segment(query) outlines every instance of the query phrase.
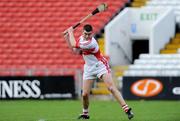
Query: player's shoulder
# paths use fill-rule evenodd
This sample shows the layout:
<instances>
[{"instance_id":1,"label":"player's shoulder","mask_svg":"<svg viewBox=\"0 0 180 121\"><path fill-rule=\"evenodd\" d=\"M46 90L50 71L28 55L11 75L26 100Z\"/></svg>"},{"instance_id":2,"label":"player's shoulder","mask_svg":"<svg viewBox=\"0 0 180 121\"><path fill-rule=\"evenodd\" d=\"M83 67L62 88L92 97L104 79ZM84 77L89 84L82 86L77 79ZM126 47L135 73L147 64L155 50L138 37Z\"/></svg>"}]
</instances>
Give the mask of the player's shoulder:
<instances>
[{"instance_id":1,"label":"player's shoulder","mask_svg":"<svg viewBox=\"0 0 180 121\"><path fill-rule=\"evenodd\" d=\"M97 41L93 36L91 39L92 42L97 42Z\"/></svg>"},{"instance_id":2,"label":"player's shoulder","mask_svg":"<svg viewBox=\"0 0 180 121\"><path fill-rule=\"evenodd\" d=\"M91 39L96 41L95 37L92 37Z\"/></svg>"},{"instance_id":3,"label":"player's shoulder","mask_svg":"<svg viewBox=\"0 0 180 121\"><path fill-rule=\"evenodd\" d=\"M93 37L92 37L91 41L96 44L97 44L97 40Z\"/></svg>"},{"instance_id":4,"label":"player's shoulder","mask_svg":"<svg viewBox=\"0 0 180 121\"><path fill-rule=\"evenodd\" d=\"M83 36L80 36L79 39L80 41L83 40Z\"/></svg>"}]
</instances>

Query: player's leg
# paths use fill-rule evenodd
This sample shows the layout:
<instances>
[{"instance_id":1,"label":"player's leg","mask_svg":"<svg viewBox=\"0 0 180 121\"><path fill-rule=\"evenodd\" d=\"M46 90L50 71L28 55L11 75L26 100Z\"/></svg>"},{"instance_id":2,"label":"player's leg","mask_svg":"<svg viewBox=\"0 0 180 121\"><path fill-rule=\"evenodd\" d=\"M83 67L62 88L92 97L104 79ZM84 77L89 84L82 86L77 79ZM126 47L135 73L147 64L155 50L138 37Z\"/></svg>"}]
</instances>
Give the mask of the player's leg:
<instances>
[{"instance_id":1,"label":"player's leg","mask_svg":"<svg viewBox=\"0 0 180 121\"><path fill-rule=\"evenodd\" d=\"M126 103L122 96L116 87L113 81L110 73L107 73L103 74L101 78L105 83L107 87L116 99L117 99L121 106L126 105Z\"/></svg>"},{"instance_id":2,"label":"player's leg","mask_svg":"<svg viewBox=\"0 0 180 121\"><path fill-rule=\"evenodd\" d=\"M79 117L80 120L81 118L84 119L89 119L89 109L88 111L89 105L89 97L90 91L93 81L94 80L84 80L83 83L82 97L83 111L81 115Z\"/></svg>"},{"instance_id":3,"label":"player's leg","mask_svg":"<svg viewBox=\"0 0 180 121\"><path fill-rule=\"evenodd\" d=\"M83 83L83 87L82 96L83 108L86 110L88 110L89 104L89 95L93 81L94 80L85 80Z\"/></svg>"},{"instance_id":4,"label":"player's leg","mask_svg":"<svg viewBox=\"0 0 180 121\"><path fill-rule=\"evenodd\" d=\"M129 108L129 107L126 103L121 94L115 85L113 81L112 77L110 73L106 73L102 75L101 78L105 83L107 87L110 91L112 94L116 99L119 103L124 111L125 113L126 111L126 115L127 114L129 119L133 118L133 113L131 112L131 108Z\"/></svg>"}]
</instances>

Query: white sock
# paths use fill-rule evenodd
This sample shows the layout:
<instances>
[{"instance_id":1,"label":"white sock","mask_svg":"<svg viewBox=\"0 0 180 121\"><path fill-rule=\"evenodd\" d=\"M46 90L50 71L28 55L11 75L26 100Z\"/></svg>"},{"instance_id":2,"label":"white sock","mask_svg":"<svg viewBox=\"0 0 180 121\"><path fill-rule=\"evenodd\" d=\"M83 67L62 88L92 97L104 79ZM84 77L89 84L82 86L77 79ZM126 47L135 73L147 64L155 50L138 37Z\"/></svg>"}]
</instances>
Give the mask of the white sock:
<instances>
[{"instance_id":1,"label":"white sock","mask_svg":"<svg viewBox=\"0 0 180 121\"><path fill-rule=\"evenodd\" d=\"M129 106L126 104L127 105L123 105L122 108L124 111L125 112L127 112L129 110Z\"/></svg>"},{"instance_id":2,"label":"white sock","mask_svg":"<svg viewBox=\"0 0 180 121\"><path fill-rule=\"evenodd\" d=\"M86 114L88 114L88 109L83 109L83 113Z\"/></svg>"}]
</instances>

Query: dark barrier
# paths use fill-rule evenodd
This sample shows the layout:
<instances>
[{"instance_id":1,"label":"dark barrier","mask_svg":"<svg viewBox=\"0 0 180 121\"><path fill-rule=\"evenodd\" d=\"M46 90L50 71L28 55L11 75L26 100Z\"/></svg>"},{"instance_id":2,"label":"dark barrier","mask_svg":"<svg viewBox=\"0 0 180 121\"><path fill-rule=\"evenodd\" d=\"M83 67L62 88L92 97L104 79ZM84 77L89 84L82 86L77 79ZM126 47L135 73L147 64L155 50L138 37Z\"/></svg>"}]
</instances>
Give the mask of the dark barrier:
<instances>
[{"instance_id":1,"label":"dark barrier","mask_svg":"<svg viewBox=\"0 0 180 121\"><path fill-rule=\"evenodd\" d=\"M168 99L174 99L172 100L178 99L176 100L180 99L180 77L123 77L123 87L122 92L125 99Z\"/></svg>"},{"instance_id":2,"label":"dark barrier","mask_svg":"<svg viewBox=\"0 0 180 121\"><path fill-rule=\"evenodd\" d=\"M45 76L41 77L0 77L0 99L24 99L28 98L33 99L71 99L76 97L75 93L75 89L74 78L73 76Z\"/></svg>"}]
</instances>

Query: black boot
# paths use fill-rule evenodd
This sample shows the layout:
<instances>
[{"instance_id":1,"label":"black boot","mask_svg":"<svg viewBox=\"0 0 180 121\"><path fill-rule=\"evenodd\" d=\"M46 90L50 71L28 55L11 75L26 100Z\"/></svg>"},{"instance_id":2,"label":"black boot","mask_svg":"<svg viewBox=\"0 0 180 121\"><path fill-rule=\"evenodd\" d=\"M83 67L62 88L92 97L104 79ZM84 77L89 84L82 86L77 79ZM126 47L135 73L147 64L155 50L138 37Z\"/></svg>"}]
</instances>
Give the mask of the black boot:
<instances>
[{"instance_id":1,"label":"black boot","mask_svg":"<svg viewBox=\"0 0 180 121\"><path fill-rule=\"evenodd\" d=\"M131 111L132 109L130 107L126 113L128 117L129 120L133 118L134 116L133 112Z\"/></svg>"},{"instance_id":2,"label":"black boot","mask_svg":"<svg viewBox=\"0 0 180 121\"><path fill-rule=\"evenodd\" d=\"M79 114L81 115L77 118L80 119L90 119L89 115L87 114Z\"/></svg>"}]
</instances>

